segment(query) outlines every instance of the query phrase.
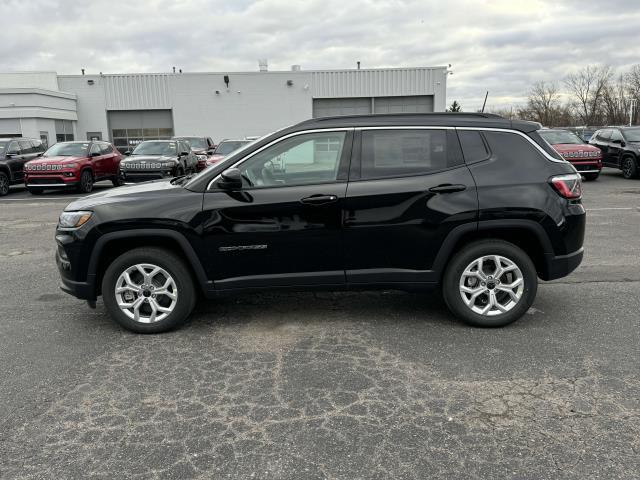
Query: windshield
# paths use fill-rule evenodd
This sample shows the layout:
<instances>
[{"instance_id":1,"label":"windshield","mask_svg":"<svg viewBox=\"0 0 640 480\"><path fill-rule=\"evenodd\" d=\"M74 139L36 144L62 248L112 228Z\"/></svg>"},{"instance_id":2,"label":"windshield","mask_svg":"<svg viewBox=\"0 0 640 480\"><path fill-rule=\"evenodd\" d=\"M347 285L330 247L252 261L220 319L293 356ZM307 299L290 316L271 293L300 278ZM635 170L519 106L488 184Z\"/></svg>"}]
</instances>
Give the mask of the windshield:
<instances>
[{"instance_id":1,"label":"windshield","mask_svg":"<svg viewBox=\"0 0 640 480\"><path fill-rule=\"evenodd\" d=\"M640 128L634 128L632 129L625 129L623 132L626 139L631 142L640 142Z\"/></svg>"},{"instance_id":2,"label":"windshield","mask_svg":"<svg viewBox=\"0 0 640 480\"><path fill-rule=\"evenodd\" d=\"M200 150L202 149L206 149L208 146L205 139L201 137L180 137L179 139L183 140L188 142L192 149L196 149Z\"/></svg>"},{"instance_id":3,"label":"windshield","mask_svg":"<svg viewBox=\"0 0 640 480\"><path fill-rule=\"evenodd\" d=\"M539 135L546 141L551 145L560 144L584 144L585 142L574 133L566 130L538 130Z\"/></svg>"},{"instance_id":4,"label":"windshield","mask_svg":"<svg viewBox=\"0 0 640 480\"><path fill-rule=\"evenodd\" d=\"M49 148L43 155L44 157L63 156L86 156L89 148L89 143L57 143Z\"/></svg>"},{"instance_id":5,"label":"windshield","mask_svg":"<svg viewBox=\"0 0 640 480\"><path fill-rule=\"evenodd\" d=\"M176 142L150 141L146 141L141 143L136 147L132 153L132 155L159 155L173 156L177 155L177 146Z\"/></svg>"},{"instance_id":6,"label":"windshield","mask_svg":"<svg viewBox=\"0 0 640 480\"><path fill-rule=\"evenodd\" d=\"M7 141L0 141L0 154L4 153L7 147L9 142Z\"/></svg>"},{"instance_id":7,"label":"windshield","mask_svg":"<svg viewBox=\"0 0 640 480\"><path fill-rule=\"evenodd\" d=\"M241 147L249 143L249 141L223 141L215 148L214 154L221 155L227 155L231 153Z\"/></svg>"}]
</instances>

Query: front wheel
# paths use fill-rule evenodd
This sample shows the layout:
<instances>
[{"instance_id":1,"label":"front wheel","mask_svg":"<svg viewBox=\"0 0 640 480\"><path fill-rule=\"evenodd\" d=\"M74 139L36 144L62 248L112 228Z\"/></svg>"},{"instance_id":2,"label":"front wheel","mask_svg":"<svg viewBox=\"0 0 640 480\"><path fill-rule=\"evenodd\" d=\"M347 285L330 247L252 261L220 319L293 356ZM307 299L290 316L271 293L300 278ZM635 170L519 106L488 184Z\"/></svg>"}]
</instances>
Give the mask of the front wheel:
<instances>
[{"instance_id":1,"label":"front wheel","mask_svg":"<svg viewBox=\"0 0 640 480\"><path fill-rule=\"evenodd\" d=\"M477 241L465 247L453 257L446 269L442 286L444 299L450 310L459 318L468 324L480 327L499 327L507 325L517 320L529 309L535 298L538 284L536 271L532 261L525 252L513 244L499 240Z\"/></svg>"},{"instance_id":2,"label":"front wheel","mask_svg":"<svg viewBox=\"0 0 640 480\"><path fill-rule=\"evenodd\" d=\"M621 164L621 168L624 178L629 179L638 178L638 167L636 162L634 158L628 156L623 158Z\"/></svg>"},{"instance_id":3,"label":"front wheel","mask_svg":"<svg viewBox=\"0 0 640 480\"><path fill-rule=\"evenodd\" d=\"M8 194L10 189L10 182L9 178L6 173L2 172L0 172L0 196L4 196Z\"/></svg>"},{"instance_id":4,"label":"front wheel","mask_svg":"<svg viewBox=\"0 0 640 480\"><path fill-rule=\"evenodd\" d=\"M77 188L80 193L90 193L93 189L93 178L92 174L90 170L84 170L81 174L80 181Z\"/></svg>"},{"instance_id":5,"label":"front wheel","mask_svg":"<svg viewBox=\"0 0 640 480\"><path fill-rule=\"evenodd\" d=\"M171 330L183 324L195 306L196 298L194 284L189 271L184 262L170 251L159 248L138 248L123 254L111 263L105 272L102 283L102 293L105 306L112 318L124 328L137 333L159 333Z\"/></svg>"}]
</instances>

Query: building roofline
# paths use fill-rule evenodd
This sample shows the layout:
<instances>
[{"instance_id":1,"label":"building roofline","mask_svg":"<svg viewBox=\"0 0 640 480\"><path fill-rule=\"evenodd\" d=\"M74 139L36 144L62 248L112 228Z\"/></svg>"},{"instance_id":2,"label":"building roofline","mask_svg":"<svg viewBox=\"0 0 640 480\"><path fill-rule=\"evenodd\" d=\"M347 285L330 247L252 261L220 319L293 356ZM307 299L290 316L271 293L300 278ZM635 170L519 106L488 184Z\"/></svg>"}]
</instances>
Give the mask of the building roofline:
<instances>
[{"instance_id":1,"label":"building roofline","mask_svg":"<svg viewBox=\"0 0 640 480\"><path fill-rule=\"evenodd\" d=\"M10 88L0 88L0 94L35 94L65 98L73 100L77 100L76 94L54 90L50 90L46 89L29 87L25 88L15 87Z\"/></svg>"}]
</instances>

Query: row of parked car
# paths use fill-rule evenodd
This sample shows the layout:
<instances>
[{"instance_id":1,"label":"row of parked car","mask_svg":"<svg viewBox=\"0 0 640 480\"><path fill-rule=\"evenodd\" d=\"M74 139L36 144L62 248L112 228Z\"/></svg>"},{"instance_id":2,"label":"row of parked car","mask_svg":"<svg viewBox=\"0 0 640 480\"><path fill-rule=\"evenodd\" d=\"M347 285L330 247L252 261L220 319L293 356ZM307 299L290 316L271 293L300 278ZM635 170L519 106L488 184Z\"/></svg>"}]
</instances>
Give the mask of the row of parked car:
<instances>
[{"instance_id":1,"label":"row of parked car","mask_svg":"<svg viewBox=\"0 0 640 480\"><path fill-rule=\"evenodd\" d=\"M623 176L628 179L637 178L640 172L640 127L608 127L595 131L590 137L588 143L572 131L561 129L540 129L539 134L548 143L564 158L571 163L586 180L596 180L604 166L622 169Z\"/></svg>"},{"instance_id":2,"label":"row of parked car","mask_svg":"<svg viewBox=\"0 0 640 480\"><path fill-rule=\"evenodd\" d=\"M46 150L40 139L22 138L0 139L0 196L8 194L10 185L24 183L31 194L40 194L47 189L71 188L83 193L91 192L96 181L110 180L115 187L127 182L135 182L180 176L200 171L216 163L233 151L250 142L250 139L223 140L216 146L210 137L175 137L170 140L150 140L141 142L132 150L123 155L110 143L103 141L82 141L58 142Z\"/></svg>"}]
</instances>

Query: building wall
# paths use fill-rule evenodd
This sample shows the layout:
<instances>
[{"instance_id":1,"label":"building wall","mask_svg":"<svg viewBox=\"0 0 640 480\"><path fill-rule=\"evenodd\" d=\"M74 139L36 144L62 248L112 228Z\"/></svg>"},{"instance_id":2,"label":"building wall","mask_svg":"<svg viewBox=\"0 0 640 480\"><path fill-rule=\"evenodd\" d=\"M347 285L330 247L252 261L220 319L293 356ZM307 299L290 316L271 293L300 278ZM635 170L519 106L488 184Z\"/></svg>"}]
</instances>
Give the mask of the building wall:
<instances>
[{"instance_id":1,"label":"building wall","mask_svg":"<svg viewBox=\"0 0 640 480\"><path fill-rule=\"evenodd\" d=\"M171 110L175 135L209 135L216 141L226 138L240 138L250 135L261 135L312 117L314 98L370 98L400 96L433 96L433 111L445 111L446 69L442 67L429 68L381 69L328 71L303 71L218 73L91 75L80 76L74 75L58 76L59 89L77 95L77 139L85 139L88 132L101 132L104 139L112 138L107 112L131 110ZM230 78L228 88L224 81L225 74Z\"/></svg>"}]
</instances>

